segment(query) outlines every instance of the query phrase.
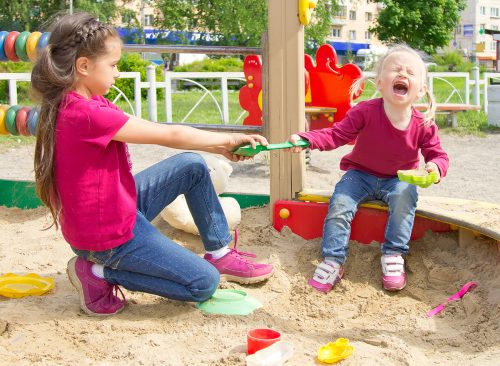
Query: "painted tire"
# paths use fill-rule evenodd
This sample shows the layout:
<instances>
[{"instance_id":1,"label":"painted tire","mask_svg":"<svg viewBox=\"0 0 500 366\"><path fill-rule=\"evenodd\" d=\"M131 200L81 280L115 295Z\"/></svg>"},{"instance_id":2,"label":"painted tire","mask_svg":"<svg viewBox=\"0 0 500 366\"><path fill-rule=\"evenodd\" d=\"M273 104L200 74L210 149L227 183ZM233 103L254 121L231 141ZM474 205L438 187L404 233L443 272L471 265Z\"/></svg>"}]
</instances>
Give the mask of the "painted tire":
<instances>
[{"instance_id":1,"label":"painted tire","mask_svg":"<svg viewBox=\"0 0 500 366\"><path fill-rule=\"evenodd\" d=\"M27 127L29 132L32 136L36 136L36 130L40 113L40 108L38 107L33 107L29 112L27 118Z\"/></svg>"},{"instance_id":2,"label":"painted tire","mask_svg":"<svg viewBox=\"0 0 500 366\"><path fill-rule=\"evenodd\" d=\"M20 60L17 56L15 46L16 41L19 34L20 33L16 31L12 31L7 35L5 40L4 43L4 50L7 57L9 61L13 61L16 62Z\"/></svg>"},{"instance_id":3,"label":"painted tire","mask_svg":"<svg viewBox=\"0 0 500 366\"><path fill-rule=\"evenodd\" d=\"M37 44L37 48L38 52L43 48L46 47L49 41L50 36L50 32L44 32L40 37Z\"/></svg>"},{"instance_id":4,"label":"painted tire","mask_svg":"<svg viewBox=\"0 0 500 366\"><path fill-rule=\"evenodd\" d=\"M21 61L29 61L29 59L26 50L26 43L28 38L31 32L25 31L18 35L15 45L16 54Z\"/></svg>"},{"instance_id":5,"label":"painted tire","mask_svg":"<svg viewBox=\"0 0 500 366\"><path fill-rule=\"evenodd\" d=\"M9 131L7 129L5 124L6 110L2 108L0 108L0 135L8 135L9 133Z\"/></svg>"},{"instance_id":6,"label":"painted tire","mask_svg":"<svg viewBox=\"0 0 500 366\"><path fill-rule=\"evenodd\" d=\"M18 111L21 107L16 105L9 108L6 113L5 122L6 127L10 134L16 136L20 134L17 130L16 125L16 116Z\"/></svg>"},{"instance_id":7,"label":"painted tire","mask_svg":"<svg viewBox=\"0 0 500 366\"><path fill-rule=\"evenodd\" d=\"M16 119L16 128L20 135L25 136L29 136L29 132L27 126L27 120L28 112L30 111L30 107L23 107L17 112Z\"/></svg>"},{"instance_id":8,"label":"painted tire","mask_svg":"<svg viewBox=\"0 0 500 366\"><path fill-rule=\"evenodd\" d=\"M28 57L30 61L34 62L36 60L37 54L37 45L40 38L42 34L41 32L32 32L29 36L26 43L26 52Z\"/></svg>"},{"instance_id":9,"label":"painted tire","mask_svg":"<svg viewBox=\"0 0 500 366\"><path fill-rule=\"evenodd\" d=\"M0 61L8 61L8 59L5 53L4 48L4 43L5 39L8 34L9 33L5 31L1 31L0 34Z\"/></svg>"}]
</instances>

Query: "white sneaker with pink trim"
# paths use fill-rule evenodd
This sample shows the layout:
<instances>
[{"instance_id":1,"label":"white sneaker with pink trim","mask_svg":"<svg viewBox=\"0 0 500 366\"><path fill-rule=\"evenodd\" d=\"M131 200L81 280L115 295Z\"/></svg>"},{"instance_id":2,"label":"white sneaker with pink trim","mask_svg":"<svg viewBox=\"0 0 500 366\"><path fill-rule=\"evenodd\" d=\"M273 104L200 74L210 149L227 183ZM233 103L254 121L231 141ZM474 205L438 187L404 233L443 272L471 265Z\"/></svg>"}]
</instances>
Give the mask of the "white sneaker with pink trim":
<instances>
[{"instance_id":1,"label":"white sneaker with pink trim","mask_svg":"<svg viewBox=\"0 0 500 366\"><path fill-rule=\"evenodd\" d=\"M383 288L389 291L397 291L403 289L406 285L406 277L404 259L399 253L394 255L382 255L381 259L382 273L382 280Z\"/></svg>"}]
</instances>

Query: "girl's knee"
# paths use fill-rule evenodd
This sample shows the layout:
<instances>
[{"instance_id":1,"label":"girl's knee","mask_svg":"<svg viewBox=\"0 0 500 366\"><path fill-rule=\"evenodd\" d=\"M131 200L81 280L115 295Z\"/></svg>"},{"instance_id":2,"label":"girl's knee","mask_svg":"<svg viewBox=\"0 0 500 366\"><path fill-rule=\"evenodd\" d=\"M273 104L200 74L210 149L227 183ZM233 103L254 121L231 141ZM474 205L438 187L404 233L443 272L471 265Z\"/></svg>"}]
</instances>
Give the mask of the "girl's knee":
<instances>
[{"instance_id":1,"label":"girl's knee","mask_svg":"<svg viewBox=\"0 0 500 366\"><path fill-rule=\"evenodd\" d=\"M200 275L199 279L191 285L190 289L189 289L195 302L200 302L208 300L214 293L217 289L220 281L220 275L218 271L213 266L209 266L213 268Z\"/></svg>"},{"instance_id":2,"label":"girl's knee","mask_svg":"<svg viewBox=\"0 0 500 366\"><path fill-rule=\"evenodd\" d=\"M180 153L182 161L186 168L194 174L199 174L204 175L210 173L206 162L200 154L192 152L186 152L181 154Z\"/></svg>"}]
</instances>

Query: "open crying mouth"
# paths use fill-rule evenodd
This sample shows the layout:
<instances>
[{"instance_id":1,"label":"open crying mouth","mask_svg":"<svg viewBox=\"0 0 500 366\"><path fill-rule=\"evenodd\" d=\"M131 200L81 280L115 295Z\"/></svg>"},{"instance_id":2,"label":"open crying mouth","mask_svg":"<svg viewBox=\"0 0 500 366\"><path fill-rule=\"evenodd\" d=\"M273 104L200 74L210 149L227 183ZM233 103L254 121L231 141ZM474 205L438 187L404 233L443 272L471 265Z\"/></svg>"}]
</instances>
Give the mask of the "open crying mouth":
<instances>
[{"instance_id":1,"label":"open crying mouth","mask_svg":"<svg viewBox=\"0 0 500 366\"><path fill-rule=\"evenodd\" d=\"M393 86L393 90L395 94L402 95L406 95L408 91L408 86L404 83L396 82Z\"/></svg>"}]
</instances>

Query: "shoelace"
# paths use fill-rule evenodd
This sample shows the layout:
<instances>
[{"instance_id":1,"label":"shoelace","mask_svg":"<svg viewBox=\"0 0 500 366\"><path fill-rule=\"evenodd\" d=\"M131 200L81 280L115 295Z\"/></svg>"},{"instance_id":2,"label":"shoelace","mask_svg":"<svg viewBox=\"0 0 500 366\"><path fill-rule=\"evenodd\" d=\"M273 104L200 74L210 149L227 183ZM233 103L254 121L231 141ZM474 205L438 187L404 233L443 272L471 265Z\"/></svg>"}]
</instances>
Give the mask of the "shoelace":
<instances>
[{"instance_id":1,"label":"shoelace","mask_svg":"<svg viewBox=\"0 0 500 366\"><path fill-rule=\"evenodd\" d=\"M234 244L233 248L229 248L231 252L238 256L240 260L244 261L246 263L253 264L253 262L243 257L248 257L255 258L256 256L255 254L247 252L239 251L237 248L238 234L238 230L236 227L235 231L234 240Z\"/></svg>"},{"instance_id":2,"label":"shoelace","mask_svg":"<svg viewBox=\"0 0 500 366\"><path fill-rule=\"evenodd\" d=\"M121 300L124 304L126 301L125 296L123 292L119 286L117 285L112 285L103 297L103 298L107 298L107 300L106 304L112 304L115 302L115 298L118 298L118 294L120 294Z\"/></svg>"}]
</instances>

